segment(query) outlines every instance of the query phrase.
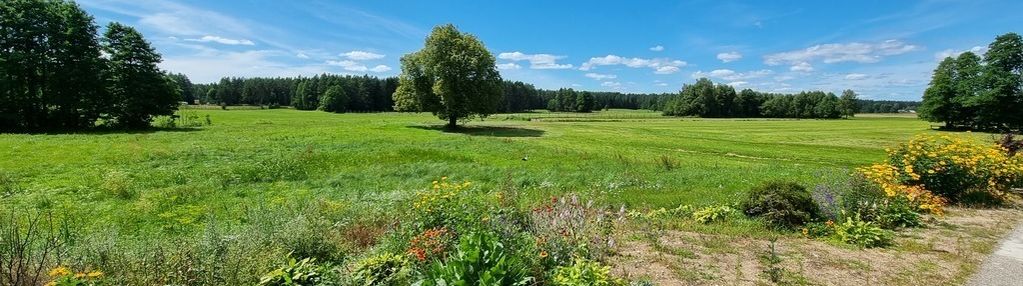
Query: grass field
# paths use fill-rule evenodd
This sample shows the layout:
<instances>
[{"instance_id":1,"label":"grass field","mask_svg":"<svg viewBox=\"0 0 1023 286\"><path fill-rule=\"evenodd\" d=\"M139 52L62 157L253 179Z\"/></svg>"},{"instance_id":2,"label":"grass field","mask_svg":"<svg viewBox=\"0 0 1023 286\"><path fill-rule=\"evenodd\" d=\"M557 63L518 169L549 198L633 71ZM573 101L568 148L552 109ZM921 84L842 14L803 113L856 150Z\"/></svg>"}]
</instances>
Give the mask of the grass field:
<instances>
[{"instance_id":1,"label":"grass field","mask_svg":"<svg viewBox=\"0 0 1023 286\"><path fill-rule=\"evenodd\" d=\"M256 205L315 198L367 202L424 188L429 182L443 176L476 182L483 188L514 188L534 197L571 193L638 208L692 204L731 203L753 184L782 177L811 184L882 159L885 148L919 133L931 132L928 123L906 116L866 116L848 120L746 120L665 118L654 112L617 110L585 114L534 113L496 115L484 121L469 122L461 133L445 132L439 128L440 121L428 114L338 114L282 110L187 110L182 112L209 115L214 124L200 128L127 133L0 135L0 148L6 152L0 163L0 175L8 186L1 207L14 210L51 209L82 214L83 224L134 233L169 234L194 230L209 215L230 219L244 209Z\"/></svg>"}]
</instances>

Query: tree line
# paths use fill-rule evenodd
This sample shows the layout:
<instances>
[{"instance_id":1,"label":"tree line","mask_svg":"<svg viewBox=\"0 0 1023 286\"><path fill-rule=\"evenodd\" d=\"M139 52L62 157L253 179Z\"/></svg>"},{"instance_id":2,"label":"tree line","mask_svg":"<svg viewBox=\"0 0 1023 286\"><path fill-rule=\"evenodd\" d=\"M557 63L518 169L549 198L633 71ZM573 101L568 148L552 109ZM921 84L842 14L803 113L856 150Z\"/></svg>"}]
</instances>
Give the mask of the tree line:
<instances>
[{"instance_id":1,"label":"tree line","mask_svg":"<svg viewBox=\"0 0 1023 286\"><path fill-rule=\"evenodd\" d=\"M702 78L693 83L684 85L679 94L666 98L661 110L665 115L674 116L725 117L741 118L746 117L799 118L836 118L853 116L857 112L858 106L856 93L851 90L844 91L841 97L829 92L815 91L806 91L794 94L765 93L747 89L738 92L731 86L723 84L714 84L710 79Z\"/></svg>"},{"instance_id":2,"label":"tree line","mask_svg":"<svg viewBox=\"0 0 1023 286\"><path fill-rule=\"evenodd\" d=\"M947 57L939 63L925 92L919 111L921 117L933 122L943 122L946 128L961 129L1004 130L1023 130L1023 38L1017 33L1008 33L996 37L982 57L972 52L965 52L955 57Z\"/></svg>"},{"instance_id":3,"label":"tree line","mask_svg":"<svg viewBox=\"0 0 1023 286\"><path fill-rule=\"evenodd\" d=\"M172 114L176 108L180 92L174 80L157 67L162 58L135 28L113 22L107 25L102 36L92 17L72 1L10 0L0 2L0 98L0 131L76 130L103 125L130 128L147 127L154 116Z\"/></svg>"}]
</instances>

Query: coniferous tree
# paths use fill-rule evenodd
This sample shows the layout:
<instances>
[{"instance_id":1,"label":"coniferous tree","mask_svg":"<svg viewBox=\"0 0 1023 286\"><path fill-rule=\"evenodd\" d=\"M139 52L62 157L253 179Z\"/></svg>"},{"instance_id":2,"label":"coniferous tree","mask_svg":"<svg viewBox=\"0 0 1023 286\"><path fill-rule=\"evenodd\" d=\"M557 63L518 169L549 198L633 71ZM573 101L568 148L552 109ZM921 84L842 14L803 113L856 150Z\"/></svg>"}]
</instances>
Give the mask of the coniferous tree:
<instances>
[{"instance_id":1,"label":"coniferous tree","mask_svg":"<svg viewBox=\"0 0 1023 286\"><path fill-rule=\"evenodd\" d=\"M107 86L114 103L110 112L118 125L129 128L138 128L147 127L154 116L163 115L172 115L177 107L179 95L177 85L156 66L161 61L161 57L135 29L112 21L108 26L103 38L104 50L109 56Z\"/></svg>"}]
</instances>

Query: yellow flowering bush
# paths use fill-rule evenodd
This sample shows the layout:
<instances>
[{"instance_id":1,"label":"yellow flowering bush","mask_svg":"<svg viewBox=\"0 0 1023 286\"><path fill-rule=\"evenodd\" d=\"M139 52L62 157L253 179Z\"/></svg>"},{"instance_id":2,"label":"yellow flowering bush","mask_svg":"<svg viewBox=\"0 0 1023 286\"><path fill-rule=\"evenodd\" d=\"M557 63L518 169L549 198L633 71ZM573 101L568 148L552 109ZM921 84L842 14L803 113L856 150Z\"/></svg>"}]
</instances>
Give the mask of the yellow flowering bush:
<instances>
[{"instance_id":1,"label":"yellow flowering bush","mask_svg":"<svg viewBox=\"0 0 1023 286\"><path fill-rule=\"evenodd\" d=\"M48 275L53 279L45 285L52 286L85 286L102 285L102 281L104 273L100 271L96 270L80 272L74 272L66 266L58 266L49 271Z\"/></svg>"},{"instance_id":2,"label":"yellow flowering bush","mask_svg":"<svg viewBox=\"0 0 1023 286\"><path fill-rule=\"evenodd\" d=\"M433 182L430 188L416 193L412 203L412 210L413 222L417 226L416 231L420 232L428 229L440 227L449 227L456 231L486 221L486 206L480 202L473 199L471 191L473 184L468 181L457 182L451 181L445 176Z\"/></svg>"},{"instance_id":3,"label":"yellow flowering bush","mask_svg":"<svg viewBox=\"0 0 1023 286\"><path fill-rule=\"evenodd\" d=\"M996 198L1002 197L1014 184L1018 183L1023 173L1023 159L1019 156L1010 156L1006 150L997 144L985 144L974 140L946 135L920 135L892 149L887 150L888 158L886 162L858 169L869 180L879 185L889 197L903 196L923 210L941 214L944 204L960 202L969 195L980 193Z\"/></svg>"}]
</instances>

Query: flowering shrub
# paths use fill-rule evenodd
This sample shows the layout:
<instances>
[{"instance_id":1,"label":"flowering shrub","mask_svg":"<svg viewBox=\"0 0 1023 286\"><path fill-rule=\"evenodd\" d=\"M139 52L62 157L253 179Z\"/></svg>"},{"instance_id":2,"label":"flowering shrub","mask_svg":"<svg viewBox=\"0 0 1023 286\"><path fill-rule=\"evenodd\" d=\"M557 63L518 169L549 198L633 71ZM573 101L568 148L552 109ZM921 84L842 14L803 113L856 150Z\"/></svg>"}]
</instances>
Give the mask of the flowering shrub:
<instances>
[{"instance_id":1,"label":"flowering shrub","mask_svg":"<svg viewBox=\"0 0 1023 286\"><path fill-rule=\"evenodd\" d=\"M453 236L446 227L440 227L436 228L430 229L411 239L408 254L420 262L424 262L431 259L442 258L448 246L449 242Z\"/></svg>"},{"instance_id":2,"label":"flowering shrub","mask_svg":"<svg viewBox=\"0 0 1023 286\"><path fill-rule=\"evenodd\" d=\"M867 178L880 186L889 197L902 196L922 210L940 214L944 205L949 202L958 202L970 193L985 193L999 199L1013 184L1017 183L1023 173L1023 158L1016 156L1009 156L1004 148L995 144L982 144L975 141L945 135L941 136L921 135L893 149L888 150L888 158L886 162L859 169Z\"/></svg>"},{"instance_id":3,"label":"flowering shrub","mask_svg":"<svg viewBox=\"0 0 1023 286\"><path fill-rule=\"evenodd\" d=\"M103 285L102 281L104 273L100 271L73 272L68 268L64 266L59 266L49 271L48 275L54 280L45 285L54 286L84 286Z\"/></svg>"},{"instance_id":4,"label":"flowering shrub","mask_svg":"<svg viewBox=\"0 0 1023 286\"><path fill-rule=\"evenodd\" d=\"M483 221L487 211L483 205L471 197L469 191L472 187L472 183L468 181L458 182L449 181L447 177L443 177L439 180L433 181L430 189L418 192L413 199L411 218L416 226L416 232L439 227L447 227L450 231L460 232L465 229L472 228Z\"/></svg>"}]
</instances>

